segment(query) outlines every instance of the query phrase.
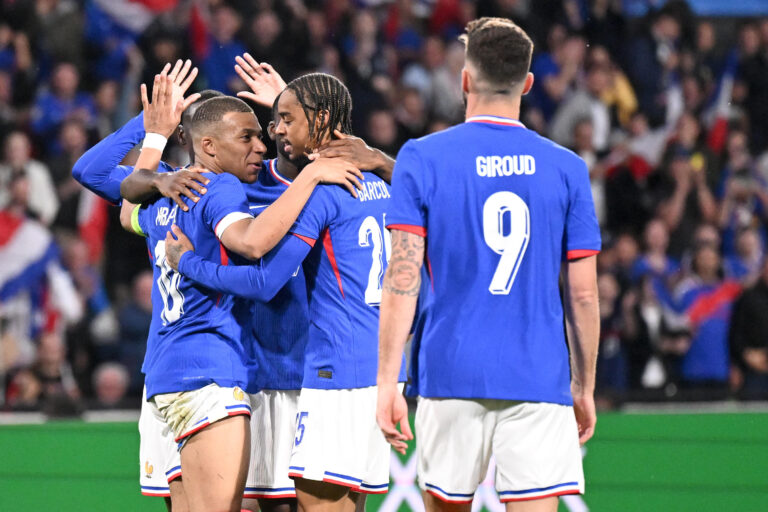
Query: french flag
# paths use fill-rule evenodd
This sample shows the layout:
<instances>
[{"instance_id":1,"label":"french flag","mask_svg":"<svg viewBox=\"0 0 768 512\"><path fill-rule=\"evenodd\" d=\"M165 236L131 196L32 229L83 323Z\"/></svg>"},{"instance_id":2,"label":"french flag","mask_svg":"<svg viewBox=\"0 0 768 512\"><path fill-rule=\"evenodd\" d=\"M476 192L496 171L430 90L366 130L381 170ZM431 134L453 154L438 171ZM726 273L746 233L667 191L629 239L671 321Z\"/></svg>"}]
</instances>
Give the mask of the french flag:
<instances>
[{"instance_id":1,"label":"french flag","mask_svg":"<svg viewBox=\"0 0 768 512\"><path fill-rule=\"evenodd\" d=\"M44 226L35 221L17 216L7 211L0 211L0 274L0 302L12 298L20 292L38 287L45 277L50 264L58 260L58 250L51 235Z\"/></svg>"},{"instance_id":2,"label":"french flag","mask_svg":"<svg viewBox=\"0 0 768 512\"><path fill-rule=\"evenodd\" d=\"M733 88L738 66L738 53L735 51L730 54L726 60L721 77L710 104L707 116L710 120L710 126L707 141L709 148L716 153L720 153L725 146L728 133L728 125Z\"/></svg>"}]
</instances>

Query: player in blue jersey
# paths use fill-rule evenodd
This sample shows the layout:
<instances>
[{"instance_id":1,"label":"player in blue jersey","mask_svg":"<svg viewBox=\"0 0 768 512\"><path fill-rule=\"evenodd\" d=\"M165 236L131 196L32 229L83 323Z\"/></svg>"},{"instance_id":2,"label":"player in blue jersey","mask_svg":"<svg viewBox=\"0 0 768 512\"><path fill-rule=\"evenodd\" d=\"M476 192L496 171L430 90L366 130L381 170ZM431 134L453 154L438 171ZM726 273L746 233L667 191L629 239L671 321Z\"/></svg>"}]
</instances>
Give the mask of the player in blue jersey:
<instances>
[{"instance_id":1,"label":"player in blue jersey","mask_svg":"<svg viewBox=\"0 0 768 512\"><path fill-rule=\"evenodd\" d=\"M382 278L389 250L387 231L383 229L390 188L380 177L366 179L365 186L356 199L337 187L324 187L316 190L291 231L295 237L287 237L261 262L261 267L219 267L188 251L192 245L177 231L179 242L166 241L172 266L176 257L181 274L199 281L206 286L252 297L250 290L260 287L264 271L278 281L268 286L274 289L280 286L303 260L309 295L309 333L290 472L296 483L296 491L301 509L331 508L340 510L360 501L360 493L385 493L388 486L389 449L376 425L374 408L378 313ZM278 99L278 113L280 118L275 130L282 149L299 168L308 165L307 154L329 141L335 128L348 134L351 103L346 87L330 75L309 74L292 81Z\"/></svg>"},{"instance_id":2,"label":"player in blue jersey","mask_svg":"<svg viewBox=\"0 0 768 512\"><path fill-rule=\"evenodd\" d=\"M415 323L412 386L419 399L416 417L418 477L427 510L469 511L475 490L484 477L491 454L496 459L496 487L508 510L557 511L557 496L583 492L584 484L579 444L592 436L596 420L593 396L599 325L595 259L601 245L586 165L578 156L529 130L518 121L521 96L529 91L534 77L528 72L533 45L527 35L509 19L483 18L467 24L465 65L461 85L466 98L466 123L405 144L398 155L393 180L392 207L386 221L392 232L393 253L385 280L381 311L377 420L391 444L402 453L410 435L406 402L396 388L403 350L416 308L422 266L425 261L430 279ZM563 274L565 316L559 292L561 269Z\"/></svg>"},{"instance_id":3,"label":"player in blue jersey","mask_svg":"<svg viewBox=\"0 0 768 512\"><path fill-rule=\"evenodd\" d=\"M197 164L212 171L206 193L197 202L189 201L189 211L183 211L169 199L163 198L140 210L124 201L121 220L137 232L148 235L151 253L155 255L158 295L144 368L148 398L182 443L181 464L184 471L184 487L192 509L226 509L239 510L248 459L248 423L230 416L249 412L242 389L248 384L248 356L241 342L240 322L234 317L245 318L248 311L236 315L231 297L217 297L209 290L199 290L165 265L164 239L170 225L175 222L189 230L210 256L215 255L225 261L229 256L225 248L249 257L257 257L283 236L317 182L328 181L353 186L360 172L343 163L313 165L311 172L298 181L270 208L257 219L250 217L240 181L252 182L259 173L264 146L259 139L260 129L251 109L237 98L211 98L201 104L194 117L193 142ZM147 144L148 133L139 160L152 153L157 164L163 148ZM156 81L152 103L168 106L167 96ZM173 131L177 120L167 124L166 134L157 134L161 142ZM134 175L123 180L121 187L123 196ZM258 222L272 213L272 223ZM143 89L145 113L150 105Z\"/></svg>"},{"instance_id":4,"label":"player in blue jersey","mask_svg":"<svg viewBox=\"0 0 768 512\"><path fill-rule=\"evenodd\" d=\"M181 469L179 455L176 444L166 424L152 413L146 400L142 400L141 414L139 420L140 444L140 488L143 495L164 497L168 510L183 511L187 509L186 499L181 482ZM122 200L119 189L122 180L133 172L133 167L119 164L133 148L143 140L146 132L143 110L138 116L88 150L73 166L73 177L84 186L113 204L119 204ZM173 172L173 168L161 160L158 167L162 173L150 186L150 194L153 186L157 192L174 198L178 203L182 194L192 198L191 186L199 190L207 180L194 171ZM173 67L166 65L160 75L167 74L173 84L172 94L179 98L183 96L197 74L196 68L191 68L191 61L183 62L179 59ZM181 114L182 124L191 127L193 114L200 102L223 94L217 91L207 90L199 92L199 98L191 103ZM183 126L179 125L179 138L182 145L186 145L190 154L190 160L194 159L192 145L187 142ZM148 130L158 130L150 123ZM142 395L146 398L146 389Z\"/></svg>"}]
</instances>

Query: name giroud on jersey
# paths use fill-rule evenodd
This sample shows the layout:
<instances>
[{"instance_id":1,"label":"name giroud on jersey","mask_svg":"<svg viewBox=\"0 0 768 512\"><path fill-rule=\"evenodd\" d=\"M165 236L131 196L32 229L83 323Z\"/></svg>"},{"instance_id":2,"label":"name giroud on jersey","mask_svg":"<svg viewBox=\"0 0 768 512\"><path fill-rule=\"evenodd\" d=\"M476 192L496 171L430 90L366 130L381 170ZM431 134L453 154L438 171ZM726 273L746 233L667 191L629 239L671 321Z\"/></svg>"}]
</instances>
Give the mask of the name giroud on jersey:
<instances>
[{"instance_id":1,"label":"name giroud on jersey","mask_svg":"<svg viewBox=\"0 0 768 512\"><path fill-rule=\"evenodd\" d=\"M476 156L476 171L479 176L484 177L497 177L517 175L533 175L536 171L535 159L530 155L507 155L505 156L493 155L487 156Z\"/></svg>"}]
</instances>

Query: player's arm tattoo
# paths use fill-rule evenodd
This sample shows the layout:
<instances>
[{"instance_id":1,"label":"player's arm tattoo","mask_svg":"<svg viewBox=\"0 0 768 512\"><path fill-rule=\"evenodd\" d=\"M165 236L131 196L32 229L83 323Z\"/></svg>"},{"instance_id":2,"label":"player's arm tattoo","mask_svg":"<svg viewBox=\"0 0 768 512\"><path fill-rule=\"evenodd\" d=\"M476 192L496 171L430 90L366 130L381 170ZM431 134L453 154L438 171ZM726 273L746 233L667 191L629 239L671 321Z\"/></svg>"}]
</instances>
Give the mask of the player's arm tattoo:
<instances>
[{"instance_id":1,"label":"player's arm tattoo","mask_svg":"<svg viewBox=\"0 0 768 512\"><path fill-rule=\"evenodd\" d=\"M384 280L384 290L397 295L412 296L418 296L421 282L421 268L424 260L425 244L425 237L399 230L392 230L392 253Z\"/></svg>"}]
</instances>

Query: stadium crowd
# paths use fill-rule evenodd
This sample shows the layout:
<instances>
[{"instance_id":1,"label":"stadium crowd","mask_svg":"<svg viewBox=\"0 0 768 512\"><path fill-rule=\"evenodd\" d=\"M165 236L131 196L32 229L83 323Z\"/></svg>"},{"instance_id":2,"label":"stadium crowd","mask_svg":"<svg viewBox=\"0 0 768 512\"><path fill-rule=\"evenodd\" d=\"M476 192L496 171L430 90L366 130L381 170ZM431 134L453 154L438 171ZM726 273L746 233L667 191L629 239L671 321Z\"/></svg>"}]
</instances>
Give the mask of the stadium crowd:
<instances>
[{"instance_id":1,"label":"stadium crowd","mask_svg":"<svg viewBox=\"0 0 768 512\"><path fill-rule=\"evenodd\" d=\"M517 21L534 39L534 88L524 100L521 117L526 126L573 150L587 162L605 246L598 260L602 326L597 395L605 408L626 400L756 398L768 396L768 264L765 257L768 213L768 19L697 19L683 1L672 1L640 18L624 15L621 0L309 0L209 1L0 0L0 409L73 413L88 408L138 407L143 380L140 370L151 314L151 278L143 240L120 231L117 211L73 181L72 168L87 148L114 131L139 111L138 91L165 63L190 56L201 71L193 90L209 88L232 94L247 88L234 71L234 57L249 51L257 61L270 63L287 81L311 70L337 75L348 87L354 100L353 129L369 143L394 156L405 141L463 121L459 75L463 65L463 45L456 39L468 20L480 16L505 16ZM186 152L178 145L168 146L165 160L174 165L186 165ZM256 109L263 125L269 111Z\"/></svg>"}]
</instances>

